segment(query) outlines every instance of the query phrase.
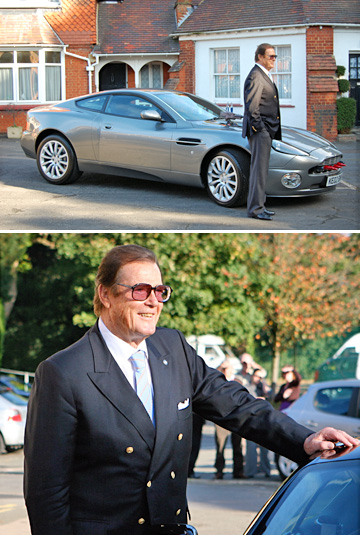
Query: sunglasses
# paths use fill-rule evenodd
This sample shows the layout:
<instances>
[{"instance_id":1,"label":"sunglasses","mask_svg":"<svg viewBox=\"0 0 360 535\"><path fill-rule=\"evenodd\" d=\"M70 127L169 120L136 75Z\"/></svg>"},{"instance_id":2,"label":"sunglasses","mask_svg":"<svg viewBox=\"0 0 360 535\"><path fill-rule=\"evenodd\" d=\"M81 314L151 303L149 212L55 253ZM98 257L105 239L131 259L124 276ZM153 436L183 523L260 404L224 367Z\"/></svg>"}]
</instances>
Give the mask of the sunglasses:
<instances>
[{"instance_id":1,"label":"sunglasses","mask_svg":"<svg viewBox=\"0 0 360 535\"><path fill-rule=\"evenodd\" d=\"M268 57L270 59L275 60L277 57L277 55L268 55L270 56L265 56Z\"/></svg>"},{"instance_id":2,"label":"sunglasses","mask_svg":"<svg viewBox=\"0 0 360 535\"><path fill-rule=\"evenodd\" d=\"M161 303L167 302L170 299L172 291L173 291L171 287L166 285L158 285L153 287L149 284L143 283L139 283L133 286L131 286L119 283L115 284L128 288L132 290L132 298L137 301L145 301L150 295L153 290L157 301Z\"/></svg>"}]
</instances>

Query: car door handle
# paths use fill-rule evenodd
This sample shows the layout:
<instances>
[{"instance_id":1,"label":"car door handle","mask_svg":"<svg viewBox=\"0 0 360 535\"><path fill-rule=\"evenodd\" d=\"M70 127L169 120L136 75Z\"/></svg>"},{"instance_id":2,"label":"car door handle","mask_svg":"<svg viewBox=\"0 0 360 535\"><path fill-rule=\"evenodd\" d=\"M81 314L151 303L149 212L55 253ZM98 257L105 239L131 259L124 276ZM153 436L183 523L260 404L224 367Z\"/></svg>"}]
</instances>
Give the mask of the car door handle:
<instances>
[{"instance_id":1,"label":"car door handle","mask_svg":"<svg viewBox=\"0 0 360 535\"><path fill-rule=\"evenodd\" d=\"M104 125L104 128L107 129L112 129L112 125Z\"/></svg>"}]
</instances>

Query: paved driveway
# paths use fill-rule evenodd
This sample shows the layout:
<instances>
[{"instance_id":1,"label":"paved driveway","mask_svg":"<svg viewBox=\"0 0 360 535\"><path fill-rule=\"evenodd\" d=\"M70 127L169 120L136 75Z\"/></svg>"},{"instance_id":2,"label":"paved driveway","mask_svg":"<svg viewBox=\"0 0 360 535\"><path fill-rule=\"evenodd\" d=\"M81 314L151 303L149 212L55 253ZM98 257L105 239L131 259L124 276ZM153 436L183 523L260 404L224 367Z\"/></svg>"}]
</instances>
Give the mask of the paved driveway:
<instances>
[{"instance_id":1,"label":"paved driveway","mask_svg":"<svg viewBox=\"0 0 360 535\"><path fill-rule=\"evenodd\" d=\"M344 171L343 180L335 192L311 198L269 199L267 205L277 213L273 221L263 221L246 218L246 207L229 209L218 206L209 199L205 190L147 181L136 180L114 176L86 173L74 184L58 186L47 183L39 174L35 161L25 157L18 141L0 137L0 230L31 231L37 230L72 231L118 230L139 231L149 230L168 231L198 231L202 230L237 231L279 231L283 230L326 231L360 230L359 206L360 196L360 141L338 144L343 153L347 166Z\"/></svg>"}]
</instances>

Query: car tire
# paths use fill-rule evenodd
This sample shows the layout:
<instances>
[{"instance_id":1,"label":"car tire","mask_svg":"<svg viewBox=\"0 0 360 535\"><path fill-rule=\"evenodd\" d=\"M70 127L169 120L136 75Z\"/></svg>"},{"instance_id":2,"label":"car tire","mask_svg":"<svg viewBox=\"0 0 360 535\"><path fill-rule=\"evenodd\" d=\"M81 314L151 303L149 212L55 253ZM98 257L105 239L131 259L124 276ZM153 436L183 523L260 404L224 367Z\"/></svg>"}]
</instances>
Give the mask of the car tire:
<instances>
[{"instance_id":1,"label":"car tire","mask_svg":"<svg viewBox=\"0 0 360 535\"><path fill-rule=\"evenodd\" d=\"M247 199L249 183L249 157L239 151L228 149L213 154L206 167L206 188L210 198L220 205L226 207L232 207L244 205Z\"/></svg>"},{"instance_id":2,"label":"car tire","mask_svg":"<svg viewBox=\"0 0 360 535\"><path fill-rule=\"evenodd\" d=\"M3 454L7 453L7 450L4 439L1 433L0 434L0 455Z\"/></svg>"},{"instance_id":3,"label":"car tire","mask_svg":"<svg viewBox=\"0 0 360 535\"><path fill-rule=\"evenodd\" d=\"M286 458L286 457L275 454L275 462L280 475L281 479L284 480L298 467L298 464Z\"/></svg>"},{"instance_id":4,"label":"car tire","mask_svg":"<svg viewBox=\"0 0 360 535\"><path fill-rule=\"evenodd\" d=\"M38 148L37 153L37 162L38 168L42 176L50 183L59 185L73 183L82 173L79 171L76 157L73 149L68 141L60 135L52 135L43 139Z\"/></svg>"}]
</instances>

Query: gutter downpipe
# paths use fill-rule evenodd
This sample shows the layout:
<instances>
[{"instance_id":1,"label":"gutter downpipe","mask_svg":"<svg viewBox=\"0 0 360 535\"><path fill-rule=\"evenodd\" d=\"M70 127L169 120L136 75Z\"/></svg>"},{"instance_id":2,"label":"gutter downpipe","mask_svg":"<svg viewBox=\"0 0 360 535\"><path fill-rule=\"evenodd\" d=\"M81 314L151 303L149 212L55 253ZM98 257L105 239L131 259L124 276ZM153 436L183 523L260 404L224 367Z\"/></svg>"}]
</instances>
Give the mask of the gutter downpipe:
<instances>
[{"instance_id":1,"label":"gutter downpipe","mask_svg":"<svg viewBox=\"0 0 360 535\"><path fill-rule=\"evenodd\" d=\"M66 55L79 59L87 61L88 65L86 66L86 70L88 73L89 94L93 93L92 92L92 73L94 70L95 65L98 64L98 58L96 58L96 62L95 63L91 63L90 58L82 56L69 52L65 49L65 55Z\"/></svg>"}]
</instances>

